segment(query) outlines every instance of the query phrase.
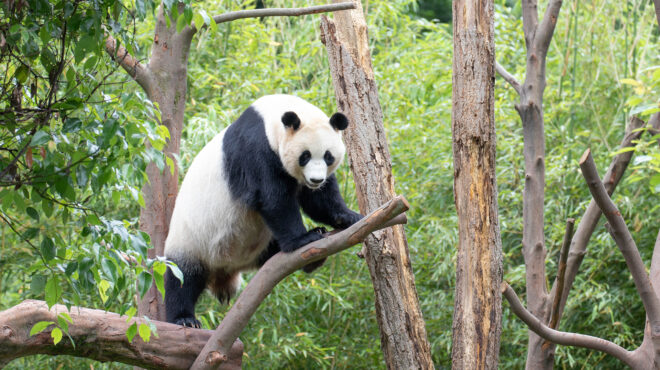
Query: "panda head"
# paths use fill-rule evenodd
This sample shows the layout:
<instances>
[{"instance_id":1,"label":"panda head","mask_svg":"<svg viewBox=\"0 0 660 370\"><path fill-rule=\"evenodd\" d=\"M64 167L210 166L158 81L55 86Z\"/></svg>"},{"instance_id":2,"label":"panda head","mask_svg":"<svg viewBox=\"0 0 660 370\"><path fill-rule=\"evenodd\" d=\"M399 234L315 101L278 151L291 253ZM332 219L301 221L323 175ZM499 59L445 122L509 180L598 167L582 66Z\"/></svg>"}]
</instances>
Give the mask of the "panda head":
<instances>
[{"instance_id":1,"label":"panda head","mask_svg":"<svg viewBox=\"0 0 660 370\"><path fill-rule=\"evenodd\" d=\"M281 118L281 123L285 129L285 134L279 146L280 158L285 170L301 184L313 190L319 189L341 163L345 153L345 147L341 138L341 133L348 125L348 119L341 113L335 113L328 119L326 115L319 116L312 120L302 121L294 111L286 111Z\"/></svg>"}]
</instances>

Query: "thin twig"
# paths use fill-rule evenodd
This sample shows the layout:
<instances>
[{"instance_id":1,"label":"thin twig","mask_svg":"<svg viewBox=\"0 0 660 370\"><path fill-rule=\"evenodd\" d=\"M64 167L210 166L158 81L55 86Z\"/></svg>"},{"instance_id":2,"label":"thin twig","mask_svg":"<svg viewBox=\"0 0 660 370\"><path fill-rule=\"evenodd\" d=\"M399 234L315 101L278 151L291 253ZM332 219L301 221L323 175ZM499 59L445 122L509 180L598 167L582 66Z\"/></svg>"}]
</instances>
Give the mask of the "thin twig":
<instances>
[{"instance_id":1,"label":"thin twig","mask_svg":"<svg viewBox=\"0 0 660 370\"><path fill-rule=\"evenodd\" d=\"M502 66L497 62L495 62L495 65L497 73L507 82L513 87L515 91L519 94L521 93L521 85L519 81L510 73Z\"/></svg>"},{"instance_id":2,"label":"thin twig","mask_svg":"<svg viewBox=\"0 0 660 370\"><path fill-rule=\"evenodd\" d=\"M593 198L596 202L611 226L611 233L616 243L623 255L633 278L636 288L641 298L652 328L656 327L660 330L660 300L654 291L640 254L631 234L626 225L620 212L612 201L599 177L590 149L587 149L584 153L580 160L580 167Z\"/></svg>"},{"instance_id":3,"label":"thin twig","mask_svg":"<svg viewBox=\"0 0 660 370\"><path fill-rule=\"evenodd\" d=\"M501 288L503 296L507 299L514 314L520 318L530 329L541 337L553 343L564 345L574 346L597 350L611 355L633 368L639 368L639 359L632 355L633 353L614 343L600 338L582 334L563 332L552 329L545 325L525 308L514 291L507 282L502 282Z\"/></svg>"},{"instance_id":4,"label":"thin twig","mask_svg":"<svg viewBox=\"0 0 660 370\"><path fill-rule=\"evenodd\" d=\"M300 8L281 8L259 9L254 9L231 12L214 16L213 19L217 24L245 18L251 18L277 16L299 16L303 15L337 11L355 9L355 4L351 2L342 2L344 3L331 4Z\"/></svg>"},{"instance_id":5,"label":"thin twig","mask_svg":"<svg viewBox=\"0 0 660 370\"><path fill-rule=\"evenodd\" d=\"M560 254L557 276L557 291L563 291L564 281L566 269L566 263L568 256L568 252L573 234L575 219L569 218L566 222L566 227ZM558 314L560 299L560 295L555 295L553 302L551 319L549 327L556 330L558 323Z\"/></svg>"},{"instance_id":6,"label":"thin twig","mask_svg":"<svg viewBox=\"0 0 660 370\"><path fill-rule=\"evenodd\" d=\"M254 276L224 318L195 361L191 369L213 369L220 365L223 359L228 353L230 346L239 335L261 303L277 284L288 275L300 268L310 263L321 259L361 242L372 232L379 229L409 208L407 201L402 196L397 196L347 229L335 234L309 244L291 253L278 253L266 262Z\"/></svg>"}]
</instances>

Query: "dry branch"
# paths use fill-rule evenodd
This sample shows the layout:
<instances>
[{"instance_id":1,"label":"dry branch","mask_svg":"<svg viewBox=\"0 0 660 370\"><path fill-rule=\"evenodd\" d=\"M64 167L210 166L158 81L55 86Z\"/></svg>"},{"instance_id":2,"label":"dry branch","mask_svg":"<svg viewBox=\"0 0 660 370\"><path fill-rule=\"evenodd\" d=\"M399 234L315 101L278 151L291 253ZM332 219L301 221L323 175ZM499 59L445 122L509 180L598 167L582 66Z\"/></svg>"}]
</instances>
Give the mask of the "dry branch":
<instances>
[{"instance_id":1,"label":"dry branch","mask_svg":"<svg viewBox=\"0 0 660 370\"><path fill-rule=\"evenodd\" d=\"M567 298L585 255L588 242L596 227L602 213L593 199L583 215L571 242L567 264L563 289L557 289L558 282L555 281L551 294L554 303L555 296L560 295L560 304L557 311L558 324L560 320ZM618 154L613 158L603 179L607 192L611 195L622 178L625 171L633 155L634 151L626 151ZM635 146L643 131L638 129L644 126L644 122L636 117L631 117L619 148L620 149L630 148Z\"/></svg>"},{"instance_id":2,"label":"dry branch","mask_svg":"<svg viewBox=\"0 0 660 370\"><path fill-rule=\"evenodd\" d=\"M546 53L553 35L557 20L562 4L562 0L550 0L541 23L536 31L535 40L538 49Z\"/></svg>"},{"instance_id":3,"label":"dry branch","mask_svg":"<svg viewBox=\"0 0 660 370\"><path fill-rule=\"evenodd\" d=\"M214 16L213 19L217 24L245 18L251 18L277 16L297 16L345 10L354 9L355 5L351 2L342 2L342 3L323 5L301 8L282 8L256 9L237 11Z\"/></svg>"},{"instance_id":4,"label":"dry branch","mask_svg":"<svg viewBox=\"0 0 660 370\"><path fill-rule=\"evenodd\" d=\"M508 283L503 282L501 286L502 293L509 303L512 311L528 326L528 328L544 339L557 344L581 347L601 351L611 355L633 368L640 368L640 359L633 355L633 352L628 351L614 343L600 338L587 335L572 333L558 331L550 328L544 324L524 307L515 293Z\"/></svg>"},{"instance_id":5,"label":"dry branch","mask_svg":"<svg viewBox=\"0 0 660 370\"><path fill-rule=\"evenodd\" d=\"M557 281L557 290L561 292L564 286L566 268L566 264L568 256L568 252L573 234L573 229L575 221L573 218L569 218L566 223L566 227L562 245L560 252L560 257L556 281ZM560 300L561 296L559 295L555 295L553 300L552 313L549 327L555 330L558 326Z\"/></svg>"},{"instance_id":6,"label":"dry branch","mask_svg":"<svg viewBox=\"0 0 660 370\"><path fill-rule=\"evenodd\" d=\"M254 276L226 315L193 364L192 369L214 369L221 363L230 351L230 345L238 336L263 300L281 280L293 272L310 263L339 252L361 242L372 232L382 228L398 216L410 208L407 202L402 196L397 196L347 229L307 245L291 253L278 253L266 262Z\"/></svg>"},{"instance_id":7,"label":"dry branch","mask_svg":"<svg viewBox=\"0 0 660 370\"><path fill-rule=\"evenodd\" d=\"M106 33L105 49L112 59L120 65L144 90L150 97L151 95L153 83L153 79L149 68L141 63L131 55L128 52L123 46L117 47L117 41L110 35Z\"/></svg>"},{"instance_id":8,"label":"dry branch","mask_svg":"<svg viewBox=\"0 0 660 370\"><path fill-rule=\"evenodd\" d=\"M507 82L513 87L515 91L519 94L521 93L521 86L519 81L510 73L502 66L497 62L495 62L496 72Z\"/></svg>"},{"instance_id":9,"label":"dry branch","mask_svg":"<svg viewBox=\"0 0 660 370\"><path fill-rule=\"evenodd\" d=\"M633 278L636 288L641 298L652 328L656 330L660 331L660 300L655 293L638 249L619 211L610 198L604 186L599 177L593 158L588 148L584 153L580 160L580 166L584 178L594 199L610 224L612 235L623 255Z\"/></svg>"},{"instance_id":10,"label":"dry branch","mask_svg":"<svg viewBox=\"0 0 660 370\"><path fill-rule=\"evenodd\" d=\"M200 350L211 336L212 330L194 329L158 321L151 321L157 328L158 338L152 336L150 342L144 342L137 334L130 344L125 334L133 322L145 323L144 319L136 318L127 322L127 317L101 310L77 307L73 307L69 311L64 305L55 305L49 310L44 301L27 300L7 310L0 312L0 368L13 359L34 354L69 355L88 358L103 362L114 361L151 369L169 368L174 369L187 369L192 364ZM68 332L74 343L65 335L58 344L54 345L50 334L52 327L30 337L29 333L34 324L41 321L50 321L57 322L57 315L66 311L72 318ZM240 369L242 357L242 342L235 341L232 346L227 364L227 369Z\"/></svg>"}]
</instances>

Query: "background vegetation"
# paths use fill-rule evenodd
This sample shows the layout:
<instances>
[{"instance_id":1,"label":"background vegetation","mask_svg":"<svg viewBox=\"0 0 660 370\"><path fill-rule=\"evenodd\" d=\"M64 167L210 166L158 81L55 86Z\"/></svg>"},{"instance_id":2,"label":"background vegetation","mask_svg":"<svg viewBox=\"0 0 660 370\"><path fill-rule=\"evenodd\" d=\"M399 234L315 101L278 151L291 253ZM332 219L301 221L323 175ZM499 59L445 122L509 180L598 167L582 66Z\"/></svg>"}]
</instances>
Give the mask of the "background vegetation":
<instances>
[{"instance_id":1,"label":"background vegetation","mask_svg":"<svg viewBox=\"0 0 660 370\"><path fill-rule=\"evenodd\" d=\"M137 231L144 163L152 159L169 169L158 151L144 149L147 139L157 148L167 135L152 124L156 112L137 87L102 51L102 23L111 25L113 31L137 56L147 57L153 35L152 3L85 2L68 14L67 2L29 1L20 18L8 18L0 26L12 51L2 46L0 73L4 82L0 96L0 168L5 169L15 153L28 143L30 154L0 179L0 310L32 298L124 312L135 306L134 282L149 283L152 277L116 256L122 252L142 260L149 237ZM405 195L412 205L406 229L417 287L437 368L450 367L455 244L457 239L451 151L451 25L425 19L451 20L422 13L427 5L451 2L365 1L374 64L399 194ZM628 115L641 112L646 119L657 105L660 70L658 31L650 0L595 0L588 3L566 0L549 53L545 109L547 142L546 233L549 272L554 273L565 217L580 217L590 198L577 167L577 159L585 148L591 146L602 174L622 135ZM320 42L317 15L298 18L249 19L220 25L216 32L208 29L196 36L189 65L189 95L179 164L184 171L200 148L261 94L293 93L321 106L327 113L336 110L324 46ZM246 345L246 368L383 368L369 274L364 262L355 256L357 249L332 257L322 269L309 276L299 272L282 282L258 311L241 337ZM626 347L640 345L644 312L620 253L603 227L597 228L560 325L564 330L601 335ZM506 278L518 292L524 292L524 269L521 249L523 165L521 124L514 108L515 92L498 77L496 88L499 203ZM660 156L657 145L642 145L631 170L613 197L629 224L645 261L649 263L660 217ZM496 48L498 61L520 78L524 67L524 44L519 3L496 0ZM500 362L502 368L523 368L528 331L508 310L506 303ZM621 364L603 354L558 346L558 367L617 367ZM77 368L91 362L79 359L36 357L11 362L10 368L63 366ZM81 21L59 59L49 63L49 54L59 56L48 41L62 34L62 21L79 14ZM205 327L214 328L227 310L206 294L196 309ZM196 2L193 9L213 14L254 6L250 1ZM338 173L347 200L357 209L348 167L344 164ZM18 115L11 99L16 88L23 92L21 110L32 103L38 113ZM300 2L277 0L264 2L266 7L291 6ZM60 18L37 12L40 6L56 11ZM131 13L139 17L133 29ZM13 14L4 2L3 13Z\"/></svg>"}]
</instances>

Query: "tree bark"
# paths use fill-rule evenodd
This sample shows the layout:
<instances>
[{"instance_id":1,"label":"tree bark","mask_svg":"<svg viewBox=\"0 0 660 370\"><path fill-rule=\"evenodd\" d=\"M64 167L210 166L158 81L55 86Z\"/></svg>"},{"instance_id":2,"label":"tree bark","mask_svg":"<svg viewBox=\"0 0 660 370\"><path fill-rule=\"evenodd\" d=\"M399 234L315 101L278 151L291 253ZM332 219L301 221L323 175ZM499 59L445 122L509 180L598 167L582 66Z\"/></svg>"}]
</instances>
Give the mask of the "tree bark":
<instances>
[{"instance_id":1,"label":"tree bark","mask_svg":"<svg viewBox=\"0 0 660 370\"><path fill-rule=\"evenodd\" d=\"M452 345L452 368L457 369L496 369L498 365L499 341L501 330L501 297L500 286L502 279L502 248L499 228L495 160L494 78L495 70L494 48L493 1L455 0L453 4L453 25L454 43L453 66L452 125L454 163L454 187L455 201L458 217L459 238L456 267Z\"/></svg>"},{"instance_id":2,"label":"tree bark","mask_svg":"<svg viewBox=\"0 0 660 370\"><path fill-rule=\"evenodd\" d=\"M104 362L115 361L151 369L188 369L213 333L209 330L195 329L157 321L151 321L157 328L158 337L152 335L149 342L145 342L137 335L129 342L126 335L128 329L135 321L138 325L146 322L138 317L127 322L127 317L101 310L73 307L69 311L64 305L55 305L49 310L45 302L41 301L27 300L18 305L0 313L0 368L16 358L37 354L66 355L89 358ZM72 320L68 325L68 333L73 343L66 334L56 346L50 335L53 326L33 336L29 335L31 329L38 321L57 321L57 315L64 312L68 313ZM240 341L235 341L229 353L229 360L224 363L224 369L241 369L243 345Z\"/></svg>"},{"instance_id":3,"label":"tree bark","mask_svg":"<svg viewBox=\"0 0 660 370\"><path fill-rule=\"evenodd\" d=\"M335 21L322 17L321 27L322 41L326 46L339 110L348 116L351 123L344 133L350 166L356 185L356 192L360 209L363 214L369 213L395 194L390 158L383 123L383 116L379 102L368 47L367 28L360 0L355 0L356 9L335 14ZM374 233L365 240L365 255L374 287L377 318L381 334L381 346L388 368L411 369L433 367L425 326L419 306L408 249L403 227L397 226Z\"/></svg>"}]
</instances>

